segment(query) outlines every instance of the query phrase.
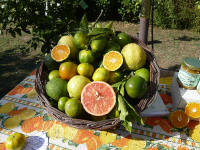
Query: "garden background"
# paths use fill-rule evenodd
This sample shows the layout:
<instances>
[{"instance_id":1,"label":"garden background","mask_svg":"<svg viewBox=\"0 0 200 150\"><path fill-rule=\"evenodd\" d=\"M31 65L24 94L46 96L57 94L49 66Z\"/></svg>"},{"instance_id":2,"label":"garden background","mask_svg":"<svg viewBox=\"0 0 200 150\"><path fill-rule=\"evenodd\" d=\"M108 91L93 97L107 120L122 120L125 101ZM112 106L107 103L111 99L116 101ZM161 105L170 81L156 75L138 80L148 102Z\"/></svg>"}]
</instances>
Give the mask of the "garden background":
<instances>
[{"instance_id":1,"label":"garden background","mask_svg":"<svg viewBox=\"0 0 200 150\"><path fill-rule=\"evenodd\" d=\"M136 36L139 32L139 22L142 3L142 0L58 0L1 0L0 5L0 69L0 97L4 96L9 91L30 73L39 64L46 52L50 51L53 46L55 46L59 38L63 35L70 33L74 33L79 25L80 19L84 13L86 15L91 24L95 22L102 9L103 11L98 23L103 26L105 24L109 21L113 21L113 28L130 34ZM175 70L179 69L180 64L183 58L188 56L193 57L200 57L200 0L154 0L154 28L154 53L160 67L163 68ZM148 44L151 44L150 27L149 30Z\"/></svg>"}]
</instances>

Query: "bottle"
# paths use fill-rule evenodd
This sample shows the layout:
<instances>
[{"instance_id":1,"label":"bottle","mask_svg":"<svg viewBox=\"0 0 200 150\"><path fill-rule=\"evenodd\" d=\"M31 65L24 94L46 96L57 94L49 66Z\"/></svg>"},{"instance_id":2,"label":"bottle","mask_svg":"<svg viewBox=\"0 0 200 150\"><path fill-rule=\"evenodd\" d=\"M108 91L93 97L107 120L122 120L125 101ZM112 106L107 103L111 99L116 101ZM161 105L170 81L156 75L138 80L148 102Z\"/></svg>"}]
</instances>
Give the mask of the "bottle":
<instances>
[{"instance_id":1,"label":"bottle","mask_svg":"<svg viewBox=\"0 0 200 150\"><path fill-rule=\"evenodd\" d=\"M177 80L179 84L179 86L187 89L196 89L198 83L200 79L200 60L195 58L191 58L187 57L188 58L184 58L183 63L181 65L180 69L178 73L178 77Z\"/></svg>"}]
</instances>

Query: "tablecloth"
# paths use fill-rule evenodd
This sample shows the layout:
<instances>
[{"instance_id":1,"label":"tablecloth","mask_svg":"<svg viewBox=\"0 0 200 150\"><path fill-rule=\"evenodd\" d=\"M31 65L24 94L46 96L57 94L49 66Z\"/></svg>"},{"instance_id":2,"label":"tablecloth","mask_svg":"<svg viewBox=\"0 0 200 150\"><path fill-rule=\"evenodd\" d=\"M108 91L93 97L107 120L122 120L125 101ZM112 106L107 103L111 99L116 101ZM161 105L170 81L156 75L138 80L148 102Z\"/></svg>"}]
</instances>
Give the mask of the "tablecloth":
<instances>
[{"instance_id":1,"label":"tablecloth","mask_svg":"<svg viewBox=\"0 0 200 150\"><path fill-rule=\"evenodd\" d=\"M136 123L133 123L133 129L131 134L125 130L122 126L116 129L108 131L86 130L73 128L67 125L53 119L42 107L37 99L37 95L34 88L35 72L34 70L32 73L21 82L12 90L0 100L0 150L5 150L5 140L11 133L18 132L25 134L27 138L27 142L24 149L43 150L47 149L52 150L120 150L118 149L127 150L139 150L143 149L148 150L195 150L200 149L200 125L197 121L191 120L186 128L180 129L173 128L168 119L167 116L163 117L150 117L144 118L145 122L145 126L141 126ZM170 94L170 85L172 82L172 77L165 77L160 79L159 91L164 103L170 111L172 108L172 100Z\"/></svg>"}]
</instances>

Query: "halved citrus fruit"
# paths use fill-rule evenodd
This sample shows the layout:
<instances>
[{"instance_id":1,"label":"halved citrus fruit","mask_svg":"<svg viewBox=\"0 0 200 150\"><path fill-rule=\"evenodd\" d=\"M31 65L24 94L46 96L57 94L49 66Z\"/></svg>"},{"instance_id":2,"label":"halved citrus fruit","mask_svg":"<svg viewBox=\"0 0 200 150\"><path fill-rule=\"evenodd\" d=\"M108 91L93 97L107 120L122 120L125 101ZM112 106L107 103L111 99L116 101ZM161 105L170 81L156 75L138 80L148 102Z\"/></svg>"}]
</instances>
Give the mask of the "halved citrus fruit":
<instances>
[{"instance_id":1,"label":"halved citrus fruit","mask_svg":"<svg viewBox=\"0 0 200 150\"><path fill-rule=\"evenodd\" d=\"M51 54L52 59L56 61L57 62L61 62L68 58L70 54L70 50L69 46L65 45L58 45L56 46L52 49Z\"/></svg>"},{"instance_id":2,"label":"halved citrus fruit","mask_svg":"<svg viewBox=\"0 0 200 150\"><path fill-rule=\"evenodd\" d=\"M177 110L175 111L170 113L169 115L169 119L172 125L177 128L181 128L186 127L189 122L189 118L186 113L182 110Z\"/></svg>"},{"instance_id":3,"label":"halved citrus fruit","mask_svg":"<svg viewBox=\"0 0 200 150\"><path fill-rule=\"evenodd\" d=\"M110 71L115 71L121 67L123 63L123 57L121 53L116 51L111 51L107 53L106 53L103 58L103 64L104 68L105 68Z\"/></svg>"},{"instance_id":4,"label":"halved citrus fruit","mask_svg":"<svg viewBox=\"0 0 200 150\"><path fill-rule=\"evenodd\" d=\"M200 116L200 104L198 103L192 102L194 103L188 103L185 108L185 111L188 116L192 118L199 118Z\"/></svg>"},{"instance_id":5,"label":"halved citrus fruit","mask_svg":"<svg viewBox=\"0 0 200 150\"><path fill-rule=\"evenodd\" d=\"M116 101L116 95L113 89L110 85L105 82L101 81L93 81L85 86L82 91L81 96L81 102L86 112L87 112L92 115L97 116L103 116L111 112L115 105Z\"/></svg>"}]
</instances>

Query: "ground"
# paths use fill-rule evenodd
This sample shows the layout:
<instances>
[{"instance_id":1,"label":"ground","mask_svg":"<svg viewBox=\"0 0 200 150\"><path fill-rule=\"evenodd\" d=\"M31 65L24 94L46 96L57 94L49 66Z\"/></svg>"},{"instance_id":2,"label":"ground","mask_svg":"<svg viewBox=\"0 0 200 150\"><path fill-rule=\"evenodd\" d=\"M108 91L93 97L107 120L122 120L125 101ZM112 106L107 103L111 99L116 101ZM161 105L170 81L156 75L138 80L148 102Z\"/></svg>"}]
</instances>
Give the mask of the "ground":
<instances>
[{"instance_id":1,"label":"ground","mask_svg":"<svg viewBox=\"0 0 200 150\"><path fill-rule=\"evenodd\" d=\"M29 74L30 74L33 69L37 67L38 63L38 59L42 55L39 48L35 50L30 50L30 52L25 52L24 49L26 47L25 42L30 39L30 35L24 34L20 37L13 38L9 35L0 35L0 68L1 66L0 73L0 97L4 96L8 92L13 88ZM157 61L160 67L163 68L175 70L179 69L179 67L183 58L188 56L193 57L200 57L200 33L184 30L173 30L163 29L155 27L154 30L154 53ZM139 24L134 24L122 22L114 22L114 29L122 31L128 33L134 36L139 32ZM149 29L149 47L151 47L151 35ZM105 22L101 23L105 25Z\"/></svg>"}]
</instances>

